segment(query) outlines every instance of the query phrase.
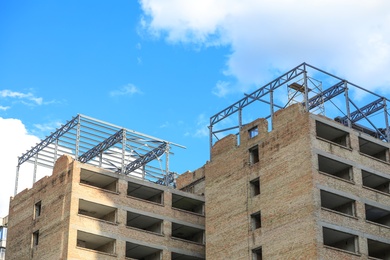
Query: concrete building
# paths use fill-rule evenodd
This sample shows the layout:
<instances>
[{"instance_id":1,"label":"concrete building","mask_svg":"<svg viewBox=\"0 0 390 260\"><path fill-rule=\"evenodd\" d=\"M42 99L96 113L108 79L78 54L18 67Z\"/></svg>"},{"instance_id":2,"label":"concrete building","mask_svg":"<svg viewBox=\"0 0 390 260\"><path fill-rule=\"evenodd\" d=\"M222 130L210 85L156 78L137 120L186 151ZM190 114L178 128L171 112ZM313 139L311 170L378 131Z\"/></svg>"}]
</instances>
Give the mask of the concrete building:
<instances>
[{"instance_id":1,"label":"concrete building","mask_svg":"<svg viewBox=\"0 0 390 260\"><path fill-rule=\"evenodd\" d=\"M157 259L204 259L204 197L183 192L172 188L148 182L124 175L109 172L98 167L81 163L64 154L57 160L52 175L36 182L33 188L20 192L11 200L8 238L10 242L6 253L7 259L142 259L152 260Z\"/></svg>"},{"instance_id":2,"label":"concrete building","mask_svg":"<svg viewBox=\"0 0 390 260\"><path fill-rule=\"evenodd\" d=\"M184 173L175 179L168 166L170 149L175 144L123 129L82 116L73 120L19 158L18 168L26 162L53 167L53 174L36 182L32 189L16 192L10 203L7 259L174 259L178 260L221 259L390 259L390 129L388 120L387 99L307 64L303 63L225 109L210 118L210 160L197 170ZM158 175L152 164L162 156L166 156L166 168ZM369 103L359 107L350 97L357 94L365 94Z\"/></svg>"},{"instance_id":3,"label":"concrete building","mask_svg":"<svg viewBox=\"0 0 390 260\"><path fill-rule=\"evenodd\" d=\"M7 231L8 219L8 215L7 217L1 218L0 219L0 260L4 260L5 259L6 243Z\"/></svg>"}]
</instances>

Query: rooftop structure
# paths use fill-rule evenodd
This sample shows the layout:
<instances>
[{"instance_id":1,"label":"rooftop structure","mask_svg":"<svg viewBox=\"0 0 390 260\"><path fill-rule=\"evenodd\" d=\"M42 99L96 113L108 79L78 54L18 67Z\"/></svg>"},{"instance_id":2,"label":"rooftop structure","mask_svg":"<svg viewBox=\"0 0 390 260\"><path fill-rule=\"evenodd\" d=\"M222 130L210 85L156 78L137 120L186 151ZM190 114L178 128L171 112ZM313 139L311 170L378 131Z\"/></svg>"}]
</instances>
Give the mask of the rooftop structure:
<instances>
[{"instance_id":1,"label":"rooftop structure","mask_svg":"<svg viewBox=\"0 0 390 260\"><path fill-rule=\"evenodd\" d=\"M356 129L387 142L390 142L389 125L389 114L387 110L387 103L389 99L332 74L320 69L306 63L302 63L275 79L226 108L210 117L209 135L210 137L210 149L216 141L230 133L239 134L239 130L247 123L248 119L260 117L268 120L270 129L274 128L273 121L275 112L280 109L283 109L294 103L301 103L309 113L323 115L332 118L346 126ZM350 98L354 95L364 95L364 104Z\"/></svg>"},{"instance_id":2,"label":"rooftop structure","mask_svg":"<svg viewBox=\"0 0 390 260\"><path fill-rule=\"evenodd\" d=\"M180 145L108 123L80 114L73 118L39 143L26 152L18 158L17 171L15 183L15 194L16 196L18 185L19 171L21 166L26 163L34 163L33 182L35 184L38 167L45 167L53 170L55 162L61 155L66 154L70 155L75 159L81 162L93 165L122 174L129 175L161 184L166 185L174 185L174 175L169 168L169 156L173 154L171 151L172 146L184 148Z\"/></svg>"}]
</instances>

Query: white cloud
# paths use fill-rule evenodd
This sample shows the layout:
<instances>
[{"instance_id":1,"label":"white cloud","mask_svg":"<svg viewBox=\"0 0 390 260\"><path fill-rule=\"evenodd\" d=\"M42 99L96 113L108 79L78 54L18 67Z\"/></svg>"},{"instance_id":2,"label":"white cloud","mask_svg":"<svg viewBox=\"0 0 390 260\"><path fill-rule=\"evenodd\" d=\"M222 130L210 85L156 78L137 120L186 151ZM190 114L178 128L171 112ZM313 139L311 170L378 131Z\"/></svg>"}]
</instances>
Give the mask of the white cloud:
<instances>
[{"instance_id":1,"label":"white cloud","mask_svg":"<svg viewBox=\"0 0 390 260\"><path fill-rule=\"evenodd\" d=\"M9 109L11 107L7 106L1 106L0 104L0 110L5 111Z\"/></svg>"},{"instance_id":2,"label":"white cloud","mask_svg":"<svg viewBox=\"0 0 390 260\"><path fill-rule=\"evenodd\" d=\"M137 87L132 84L128 84L116 90L114 90L110 92L110 96L114 97L115 96L131 96L138 93L139 94L143 93L137 88Z\"/></svg>"},{"instance_id":3,"label":"white cloud","mask_svg":"<svg viewBox=\"0 0 390 260\"><path fill-rule=\"evenodd\" d=\"M33 133L36 133L38 136L38 133L45 133L52 132L61 127L61 122L57 121L52 121L54 122L50 122L42 124L34 124L34 127L39 131L33 130Z\"/></svg>"},{"instance_id":4,"label":"white cloud","mask_svg":"<svg viewBox=\"0 0 390 260\"><path fill-rule=\"evenodd\" d=\"M219 97L223 97L227 95L230 91L229 86L230 88L230 83L225 81L218 81L212 92L215 95Z\"/></svg>"},{"instance_id":5,"label":"white cloud","mask_svg":"<svg viewBox=\"0 0 390 260\"><path fill-rule=\"evenodd\" d=\"M16 174L17 158L32 146L39 142L39 138L35 136L28 134L26 129L21 120L9 118L5 119L0 117L0 157L2 170L0 196L0 218L8 214L9 198L14 195L15 179ZM33 178L32 175L32 164L26 163L22 165L20 172L19 185L18 191L20 191L27 187L31 187Z\"/></svg>"},{"instance_id":6,"label":"white cloud","mask_svg":"<svg viewBox=\"0 0 390 260\"><path fill-rule=\"evenodd\" d=\"M43 98L34 96L31 92L27 93L18 92L6 89L4 90L0 90L0 97L5 98L13 98L20 99L22 102L23 103L27 105L42 105L43 103Z\"/></svg>"},{"instance_id":7,"label":"white cloud","mask_svg":"<svg viewBox=\"0 0 390 260\"><path fill-rule=\"evenodd\" d=\"M208 118L203 114L199 114L201 115L198 115L196 123L197 127L197 128L194 135L196 137L204 137L209 136L209 132L208 128L209 122L209 118Z\"/></svg>"},{"instance_id":8,"label":"white cloud","mask_svg":"<svg viewBox=\"0 0 390 260\"><path fill-rule=\"evenodd\" d=\"M312 1L290 0L190 0L186 1L178 0L140 0L145 15L141 21L141 26L150 33L164 38L169 42L175 43L179 42L205 46L216 45L230 46L231 52L226 61L225 75L236 77L239 84L229 84L230 89L246 87L265 84L276 76L304 62L314 65L373 91L378 90L389 93L390 75L390 0L320 0ZM217 88L227 92L226 85L217 84Z\"/></svg>"}]
</instances>

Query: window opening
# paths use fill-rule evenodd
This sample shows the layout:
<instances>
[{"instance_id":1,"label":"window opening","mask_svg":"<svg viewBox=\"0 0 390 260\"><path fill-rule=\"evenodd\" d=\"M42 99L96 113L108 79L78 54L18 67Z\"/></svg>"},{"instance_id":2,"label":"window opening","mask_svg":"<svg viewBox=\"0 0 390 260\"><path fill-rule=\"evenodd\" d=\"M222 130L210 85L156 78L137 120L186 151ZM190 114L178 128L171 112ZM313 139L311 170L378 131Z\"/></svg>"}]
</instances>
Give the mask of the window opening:
<instances>
[{"instance_id":1,"label":"window opening","mask_svg":"<svg viewBox=\"0 0 390 260\"><path fill-rule=\"evenodd\" d=\"M262 249L261 247L259 248L253 249L252 252L252 260L260 260L264 259L262 257Z\"/></svg>"},{"instance_id":2,"label":"window opening","mask_svg":"<svg viewBox=\"0 0 390 260\"><path fill-rule=\"evenodd\" d=\"M371 156L380 160L387 161L387 154L388 148L385 147L376 143L372 142L362 138L359 138L359 151L364 154L367 155Z\"/></svg>"},{"instance_id":3,"label":"window opening","mask_svg":"<svg viewBox=\"0 0 390 260\"><path fill-rule=\"evenodd\" d=\"M259 162L259 152L258 147L257 145L249 149L250 159L250 164L255 164Z\"/></svg>"},{"instance_id":4,"label":"window opening","mask_svg":"<svg viewBox=\"0 0 390 260\"><path fill-rule=\"evenodd\" d=\"M251 226L252 230L255 230L261 228L261 213L260 211L252 214L251 215Z\"/></svg>"},{"instance_id":5,"label":"window opening","mask_svg":"<svg viewBox=\"0 0 390 260\"><path fill-rule=\"evenodd\" d=\"M365 204L366 220L379 224L384 225L390 227L390 211L380 208L372 206L372 205Z\"/></svg>"},{"instance_id":6,"label":"window opening","mask_svg":"<svg viewBox=\"0 0 390 260\"><path fill-rule=\"evenodd\" d=\"M34 209L35 213L33 214L35 214L35 218L38 218L41 214L41 201L40 201L36 203L35 202Z\"/></svg>"},{"instance_id":7,"label":"window opening","mask_svg":"<svg viewBox=\"0 0 390 260\"><path fill-rule=\"evenodd\" d=\"M39 230L38 230L34 232L33 235L33 247L38 246L39 242Z\"/></svg>"},{"instance_id":8,"label":"window opening","mask_svg":"<svg viewBox=\"0 0 390 260\"><path fill-rule=\"evenodd\" d=\"M355 235L328 228L323 227L323 239L324 245L335 248L351 252L356 253L358 252L357 241L357 236Z\"/></svg>"},{"instance_id":9,"label":"window opening","mask_svg":"<svg viewBox=\"0 0 390 260\"><path fill-rule=\"evenodd\" d=\"M251 181L250 180L251 195L252 197L256 196L260 194L260 182L259 178L257 178L255 179Z\"/></svg>"},{"instance_id":10,"label":"window opening","mask_svg":"<svg viewBox=\"0 0 390 260\"><path fill-rule=\"evenodd\" d=\"M316 122L316 129L317 137L319 137L334 143L344 146L349 147L349 146L348 142L349 136L348 132L343 131L339 129L335 128L321 122L317 121Z\"/></svg>"},{"instance_id":11,"label":"window opening","mask_svg":"<svg viewBox=\"0 0 390 260\"><path fill-rule=\"evenodd\" d=\"M258 134L258 127L256 127L258 126L254 127L248 130L249 136L249 138L253 138L257 136Z\"/></svg>"},{"instance_id":12,"label":"window opening","mask_svg":"<svg viewBox=\"0 0 390 260\"><path fill-rule=\"evenodd\" d=\"M352 166L320 155L318 155L319 171L325 173L329 174L336 177L350 181L354 180L353 179L352 174Z\"/></svg>"},{"instance_id":13,"label":"window opening","mask_svg":"<svg viewBox=\"0 0 390 260\"><path fill-rule=\"evenodd\" d=\"M375 174L371 173L367 171L362 170L363 186L373 189L374 189L381 192L390 193L390 179L385 178Z\"/></svg>"},{"instance_id":14,"label":"window opening","mask_svg":"<svg viewBox=\"0 0 390 260\"><path fill-rule=\"evenodd\" d=\"M342 213L353 216L355 216L355 201L352 199L341 196L336 194L321 190L320 194L321 198L321 207L325 208Z\"/></svg>"}]
</instances>

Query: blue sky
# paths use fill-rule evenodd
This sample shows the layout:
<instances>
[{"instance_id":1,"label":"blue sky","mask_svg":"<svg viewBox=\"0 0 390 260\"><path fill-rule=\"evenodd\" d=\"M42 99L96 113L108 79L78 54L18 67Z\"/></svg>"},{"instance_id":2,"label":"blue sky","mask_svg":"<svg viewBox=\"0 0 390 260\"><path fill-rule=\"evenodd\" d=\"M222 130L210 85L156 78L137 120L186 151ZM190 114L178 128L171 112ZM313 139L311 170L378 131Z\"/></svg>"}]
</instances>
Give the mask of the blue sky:
<instances>
[{"instance_id":1,"label":"blue sky","mask_svg":"<svg viewBox=\"0 0 390 260\"><path fill-rule=\"evenodd\" d=\"M386 0L306 1L203 0L77 1L18 1L2 0L0 4L0 156L2 166L2 183L8 187L0 192L0 216L7 214L8 198L12 194L17 157L39 140L79 113L176 143L187 147L187 149L177 149L171 160L171 170L181 173L202 166L209 157L208 123L211 116L243 97L243 93L251 92L300 63L307 62L388 97L390 90L390 3Z\"/></svg>"}]
</instances>

